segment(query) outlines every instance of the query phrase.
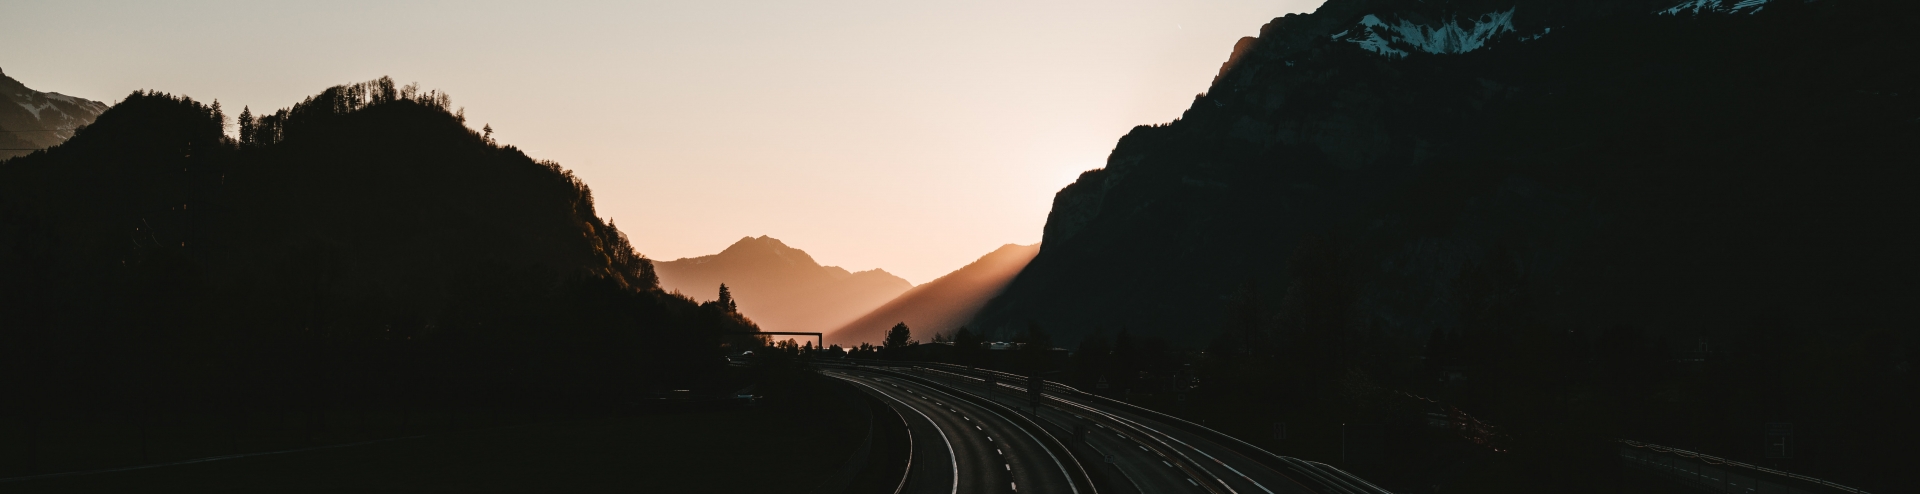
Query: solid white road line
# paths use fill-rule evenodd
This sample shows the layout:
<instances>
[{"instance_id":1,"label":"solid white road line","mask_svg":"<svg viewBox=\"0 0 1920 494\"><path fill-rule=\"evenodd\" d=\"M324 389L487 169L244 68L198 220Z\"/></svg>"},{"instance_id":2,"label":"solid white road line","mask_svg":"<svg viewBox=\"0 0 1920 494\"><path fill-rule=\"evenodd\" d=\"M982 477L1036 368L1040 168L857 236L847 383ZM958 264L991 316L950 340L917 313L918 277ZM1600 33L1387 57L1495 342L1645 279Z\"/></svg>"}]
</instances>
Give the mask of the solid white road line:
<instances>
[{"instance_id":1,"label":"solid white road line","mask_svg":"<svg viewBox=\"0 0 1920 494\"><path fill-rule=\"evenodd\" d=\"M1187 447L1207 458L1214 461L1231 472L1247 481L1268 494L1276 494L1272 491L1267 489L1262 485L1248 476L1222 461L1203 451L1169 435L1168 439ZM1219 480L1224 486L1225 480Z\"/></svg>"},{"instance_id":2,"label":"solid white road line","mask_svg":"<svg viewBox=\"0 0 1920 494\"><path fill-rule=\"evenodd\" d=\"M906 406L920 415L936 428L936 432L940 433L943 441L946 445L949 452L949 457L952 462L953 482L951 493L958 494L958 489L959 479L957 455L954 452L950 441L938 425L937 422L932 421L929 416L898 399L879 391L878 389L851 379L845 379L851 382L865 386L889 398Z\"/></svg>"},{"instance_id":3,"label":"solid white road line","mask_svg":"<svg viewBox=\"0 0 1920 494\"><path fill-rule=\"evenodd\" d=\"M1058 396L1051 396L1052 399L1063 403L1096 412L1114 419L1119 420L1133 424L1133 425L1164 436L1168 439L1195 452L1200 454L1210 460L1227 469L1234 474L1251 483L1257 488L1269 494L1274 494L1272 491L1266 488L1258 482L1219 459L1192 445L1178 439L1169 434L1156 430L1134 421L1120 417L1102 410L1094 409L1086 405L1072 402L1064 399ZM1233 490L1231 486L1226 483L1224 479L1221 479L1216 476L1216 480L1231 492ZM1017 390L1024 390L1010 384L1004 383L998 385ZM1057 408L1071 414L1078 418L1086 419L1063 408ZM1116 435L1122 438L1131 439L1123 434L1118 434L1116 430ZM1107 427L1096 422L1097 427L1105 428ZM1141 448L1149 452L1153 452L1146 449L1142 444ZM938 372L948 373L943 371Z\"/></svg>"},{"instance_id":4,"label":"solid white road line","mask_svg":"<svg viewBox=\"0 0 1920 494\"><path fill-rule=\"evenodd\" d=\"M1147 435L1147 438L1160 443L1174 453L1188 460L1186 464L1215 479L1231 494L1238 494L1236 490L1217 475L1208 470L1205 466L1196 462L1164 440L1152 435L1157 434L1165 437L1190 449L1197 449L1190 445L1180 441L1168 434L1157 430L1140 423L1091 406L1064 399L1058 396L1050 396L1053 400L1097 414L1104 416L1121 424L1130 426ZM1258 488L1271 494L1269 490L1241 473L1242 477L1251 482Z\"/></svg>"},{"instance_id":5,"label":"solid white road line","mask_svg":"<svg viewBox=\"0 0 1920 494\"><path fill-rule=\"evenodd\" d=\"M1067 481L1071 494L1078 494L1077 486L1073 479L1072 475L1067 469L1062 461L1029 431L1023 428L1015 427L1030 437L1033 443L1037 446L1051 458L1062 473L1063 478ZM995 415L1005 422L1010 423L1014 423L990 408L983 408L988 412ZM945 392L935 389L935 391L945 394ZM990 435L988 440L992 441Z\"/></svg>"}]
</instances>

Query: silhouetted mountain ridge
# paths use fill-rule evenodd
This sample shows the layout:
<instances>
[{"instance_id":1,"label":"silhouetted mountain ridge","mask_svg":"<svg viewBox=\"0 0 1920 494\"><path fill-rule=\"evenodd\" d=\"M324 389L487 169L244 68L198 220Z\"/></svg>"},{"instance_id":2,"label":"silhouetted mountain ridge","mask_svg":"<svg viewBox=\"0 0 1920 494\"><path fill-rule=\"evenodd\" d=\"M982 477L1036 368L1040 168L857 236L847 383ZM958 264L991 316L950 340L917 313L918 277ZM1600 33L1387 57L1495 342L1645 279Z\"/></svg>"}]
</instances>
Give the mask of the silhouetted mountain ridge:
<instances>
[{"instance_id":1,"label":"silhouetted mountain ridge","mask_svg":"<svg viewBox=\"0 0 1920 494\"><path fill-rule=\"evenodd\" d=\"M0 312L9 323L0 331L0 386L21 392L36 414L121 412L101 403L139 399L139 414L208 414L207 406L285 407L352 406L397 409L412 406L515 407L530 400L553 405L621 403L649 389L699 387L721 372L721 333L755 330L740 314L661 291L649 261L632 249L624 233L596 215L588 187L556 163L534 160L469 128L444 95L382 80L335 87L263 118L244 112L239 140L226 136L221 111L188 98L147 91L133 92L64 144L0 164Z\"/></svg>"},{"instance_id":2,"label":"silhouetted mountain ridge","mask_svg":"<svg viewBox=\"0 0 1920 494\"><path fill-rule=\"evenodd\" d=\"M719 285L727 284L741 312L769 330L782 331L828 331L880 305L912 287L910 283L881 269L852 272L836 266L821 266L809 254L768 236L743 238L716 254L655 263L663 288L704 298L717 292Z\"/></svg>"},{"instance_id":3,"label":"silhouetted mountain ridge","mask_svg":"<svg viewBox=\"0 0 1920 494\"><path fill-rule=\"evenodd\" d=\"M1894 300L1915 295L1911 237L1880 226L1915 222L1911 168L1885 164L1916 138L1916 78L1910 64L1916 44L1893 34L1916 19L1910 4L1842 0L1753 2L1608 0L1536 1L1331 0L1312 14L1279 17L1239 44L1208 92L1172 123L1137 127L1120 139L1104 168L1086 172L1055 196L1039 255L975 321L989 331L1014 331L1036 321L1069 346L1098 328L1164 336L1191 346L1204 345L1232 327L1226 314L1250 299L1261 313L1258 331L1285 334L1305 325L1303 271L1327 270L1322 288L1343 291L1341 323L1414 340L1431 332L1485 326L1484 304L1521 304L1534 316L1582 325L1635 324L1677 334L1725 335L1766 312L1804 321L1839 313L1860 324L1888 324Z\"/></svg>"},{"instance_id":4,"label":"silhouetted mountain ridge","mask_svg":"<svg viewBox=\"0 0 1920 494\"><path fill-rule=\"evenodd\" d=\"M1016 335L1031 324L1078 353L1079 383L1147 368L1126 353L1161 338L1188 351L1166 352L1160 373L1199 376L1191 405L1161 405L1287 455L1336 459L1347 439L1271 438L1269 420L1327 432L1355 423L1384 424L1383 460L1355 471L1393 491L1536 491L1544 484L1587 493L1632 490L1609 441L1629 437L1757 464L1771 462L1755 442L1768 423L1792 422L1812 445L1779 468L1873 492L1907 487L1901 450L1916 438L1905 425L1920 407L1920 383L1911 369L1920 351L1909 308L1920 295L1920 239L1906 225L1920 224L1920 169L1909 165L1920 124L1920 41L1907 34L1920 20L1914 1L1804 0L1331 0L1312 14L1276 18L1238 52L1212 85L1173 123L1137 127L1119 140L1103 168L1086 172L1056 195L1038 256L973 321L990 334ZM1493 426L1464 443L1433 442L1433 407L1453 407Z\"/></svg>"}]
</instances>

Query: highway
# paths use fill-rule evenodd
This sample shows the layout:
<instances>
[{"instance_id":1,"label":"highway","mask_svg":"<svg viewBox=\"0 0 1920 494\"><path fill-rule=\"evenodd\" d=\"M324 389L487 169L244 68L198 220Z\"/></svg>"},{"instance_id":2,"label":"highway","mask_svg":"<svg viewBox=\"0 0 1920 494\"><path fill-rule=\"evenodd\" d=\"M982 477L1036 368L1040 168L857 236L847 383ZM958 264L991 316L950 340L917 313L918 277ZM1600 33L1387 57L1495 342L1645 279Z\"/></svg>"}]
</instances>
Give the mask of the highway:
<instances>
[{"instance_id":1,"label":"highway","mask_svg":"<svg viewBox=\"0 0 1920 494\"><path fill-rule=\"evenodd\" d=\"M1169 419L1051 382L1045 390L1045 404L1038 412L1039 421L1065 440L1077 428L1087 429L1086 444L1100 456L1079 458L1087 469L1110 468L1122 478L1106 492L1182 492L1228 494L1287 494L1304 493L1383 494L1388 492L1329 465L1268 454L1265 462L1247 456L1248 447L1234 448L1221 442L1232 440L1223 436L1196 433L1197 424L1169 424ZM918 364L902 371L941 383L958 391L989 398L1014 409L1030 410L1025 376L936 364ZM993 388L987 388L985 377L994 378ZM1108 457L1112 465L1103 466Z\"/></svg>"},{"instance_id":2,"label":"highway","mask_svg":"<svg viewBox=\"0 0 1920 494\"><path fill-rule=\"evenodd\" d=\"M832 368L821 371L827 376L844 380L886 403L907 419L913 439L912 463L903 492L948 494L967 493L1047 493L1078 494L1092 491L1080 482L1074 482L1070 470L1081 467L1071 457L1064 458L1045 447L1042 440L999 411L950 394L934 387L879 371L850 368Z\"/></svg>"}]
</instances>

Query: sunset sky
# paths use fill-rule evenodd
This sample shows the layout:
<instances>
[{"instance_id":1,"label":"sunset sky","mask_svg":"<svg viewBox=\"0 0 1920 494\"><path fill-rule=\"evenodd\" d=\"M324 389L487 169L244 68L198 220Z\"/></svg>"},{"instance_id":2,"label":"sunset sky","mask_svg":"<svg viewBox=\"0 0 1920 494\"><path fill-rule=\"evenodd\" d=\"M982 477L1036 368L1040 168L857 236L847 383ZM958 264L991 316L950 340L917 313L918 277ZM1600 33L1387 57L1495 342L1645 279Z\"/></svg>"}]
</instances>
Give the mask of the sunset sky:
<instances>
[{"instance_id":1,"label":"sunset sky","mask_svg":"<svg viewBox=\"0 0 1920 494\"><path fill-rule=\"evenodd\" d=\"M32 88L111 102L138 88L219 100L232 116L245 104L257 110L283 108L330 85L388 76L449 92L475 128L491 123L499 140L570 168L593 187L600 215L615 220L645 255L664 260L711 254L744 236L770 235L808 252L822 263L858 270L883 268L918 285L959 267L1005 243L1038 243L1052 195L1082 171L1102 166L1115 141L1131 127L1174 120L1206 86L1239 37L1253 35L1272 17L1317 8L1318 0L1118 1L696 1L654 2L15 2L0 7L0 69Z\"/></svg>"}]
</instances>

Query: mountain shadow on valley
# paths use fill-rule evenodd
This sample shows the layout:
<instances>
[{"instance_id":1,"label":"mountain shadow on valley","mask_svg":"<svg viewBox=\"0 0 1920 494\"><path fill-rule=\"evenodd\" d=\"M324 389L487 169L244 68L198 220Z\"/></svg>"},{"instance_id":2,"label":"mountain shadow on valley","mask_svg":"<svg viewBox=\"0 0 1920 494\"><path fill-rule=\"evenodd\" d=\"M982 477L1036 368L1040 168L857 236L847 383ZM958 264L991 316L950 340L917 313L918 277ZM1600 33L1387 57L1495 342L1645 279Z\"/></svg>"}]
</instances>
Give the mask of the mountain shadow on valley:
<instances>
[{"instance_id":1,"label":"mountain shadow on valley","mask_svg":"<svg viewBox=\"0 0 1920 494\"><path fill-rule=\"evenodd\" d=\"M863 343L879 343L894 325L903 323L919 334L910 334L909 338L932 342L936 334L950 332L965 325L990 300L1002 290L1039 251L1039 246L1007 244L983 256L972 263L934 280L914 287L859 318L828 333L825 338L831 343L853 347Z\"/></svg>"}]
</instances>

